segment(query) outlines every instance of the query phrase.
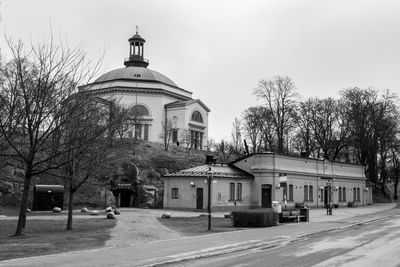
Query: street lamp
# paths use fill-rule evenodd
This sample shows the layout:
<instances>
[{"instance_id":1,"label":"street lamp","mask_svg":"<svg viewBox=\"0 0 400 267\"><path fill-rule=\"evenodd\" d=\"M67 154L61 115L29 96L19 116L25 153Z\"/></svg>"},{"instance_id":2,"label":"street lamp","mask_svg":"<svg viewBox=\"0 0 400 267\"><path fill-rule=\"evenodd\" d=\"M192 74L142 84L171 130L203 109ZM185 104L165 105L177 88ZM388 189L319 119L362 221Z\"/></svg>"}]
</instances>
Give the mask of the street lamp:
<instances>
[{"instance_id":1,"label":"street lamp","mask_svg":"<svg viewBox=\"0 0 400 267\"><path fill-rule=\"evenodd\" d=\"M211 228L211 183L212 185L213 176L214 172L212 171L210 165L209 167L209 171L208 169L207 174L208 192L208 229L210 232Z\"/></svg>"},{"instance_id":2,"label":"street lamp","mask_svg":"<svg viewBox=\"0 0 400 267\"><path fill-rule=\"evenodd\" d=\"M327 215L332 215L333 198L332 185L331 181L327 181L328 195L327 193L328 197L328 202L327 211Z\"/></svg>"}]
</instances>

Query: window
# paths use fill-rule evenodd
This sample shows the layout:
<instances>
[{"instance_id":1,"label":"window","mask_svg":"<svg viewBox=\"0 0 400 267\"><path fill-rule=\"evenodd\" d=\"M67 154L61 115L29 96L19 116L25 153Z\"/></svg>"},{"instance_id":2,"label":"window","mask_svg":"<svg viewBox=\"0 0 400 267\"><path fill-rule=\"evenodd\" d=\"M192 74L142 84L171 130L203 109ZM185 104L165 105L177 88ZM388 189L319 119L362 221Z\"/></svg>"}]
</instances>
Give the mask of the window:
<instances>
[{"instance_id":1,"label":"window","mask_svg":"<svg viewBox=\"0 0 400 267\"><path fill-rule=\"evenodd\" d=\"M241 183L237 183L237 191L236 200L237 200L241 201L242 199L242 185Z\"/></svg>"},{"instance_id":2,"label":"window","mask_svg":"<svg viewBox=\"0 0 400 267\"><path fill-rule=\"evenodd\" d=\"M308 187L306 184L304 187L304 202L308 201Z\"/></svg>"},{"instance_id":3,"label":"window","mask_svg":"<svg viewBox=\"0 0 400 267\"><path fill-rule=\"evenodd\" d=\"M339 187L339 202L342 202L343 201L342 196L342 187Z\"/></svg>"},{"instance_id":4,"label":"window","mask_svg":"<svg viewBox=\"0 0 400 267\"><path fill-rule=\"evenodd\" d=\"M172 188L172 193L171 198L174 199L178 199L178 191L179 193L178 188Z\"/></svg>"},{"instance_id":5,"label":"window","mask_svg":"<svg viewBox=\"0 0 400 267\"><path fill-rule=\"evenodd\" d=\"M356 202L357 201L356 192L356 188L353 188L353 202Z\"/></svg>"},{"instance_id":6,"label":"window","mask_svg":"<svg viewBox=\"0 0 400 267\"><path fill-rule=\"evenodd\" d=\"M357 188L357 201L360 202L360 188Z\"/></svg>"},{"instance_id":7,"label":"window","mask_svg":"<svg viewBox=\"0 0 400 267\"><path fill-rule=\"evenodd\" d=\"M144 126L144 138L142 138L146 141L148 141L149 131L149 126L150 125L146 124Z\"/></svg>"},{"instance_id":8,"label":"window","mask_svg":"<svg viewBox=\"0 0 400 267\"><path fill-rule=\"evenodd\" d=\"M320 189L320 201L323 202L324 200L324 189Z\"/></svg>"},{"instance_id":9,"label":"window","mask_svg":"<svg viewBox=\"0 0 400 267\"><path fill-rule=\"evenodd\" d=\"M343 187L343 193L342 197L344 202L346 202L346 189L347 188Z\"/></svg>"},{"instance_id":10,"label":"window","mask_svg":"<svg viewBox=\"0 0 400 267\"><path fill-rule=\"evenodd\" d=\"M136 124L135 127L135 139L141 139L142 133L142 125L140 124Z\"/></svg>"},{"instance_id":11,"label":"window","mask_svg":"<svg viewBox=\"0 0 400 267\"><path fill-rule=\"evenodd\" d=\"M198 122L203 123L203 121L202 116L200 112L196 110L196 111L193 112L191 118L192 121L194 121Z\"/></svg>"},{"instance_id":12,"label":"window","mask_svg":"<svg viewBox=\"0 0 400 267\"><path fill-rule=\"evenodd\" d=\"M289 192L288 201L293 201L293 185L289 185Z\"/></svg>"},{"instance_id":13,"label":"window","mask_svg":"<svg viewBox=\"0 0 400 267\"><path fill-rule=\"evenodd\" d=\"M313 199L313 186L309 186L309 197L308 195L309 199L307 200L311 201L315 201Z\"/></svg>"},{"instance_id":14,"label":"window","mask_svg":"<svg viewBox=\"0 0 400 267\"><path fill-rule=\"evenodd\" d=\"M234 183L230 183L230 196L229 200L234 200L235 198L235 185Z\"/></svg>"},{"instance_id":15,"label":"window","mask_svg":"<svg viewBox=\"0 0 400 267\"><path fill-rule=\"evenodd\" d=\"M137 117L144 116L149 116L149 112L146 107L145 107L142 105L135 105L131 110L130 115L135 118Z\"/></svg>"}]
</instances>

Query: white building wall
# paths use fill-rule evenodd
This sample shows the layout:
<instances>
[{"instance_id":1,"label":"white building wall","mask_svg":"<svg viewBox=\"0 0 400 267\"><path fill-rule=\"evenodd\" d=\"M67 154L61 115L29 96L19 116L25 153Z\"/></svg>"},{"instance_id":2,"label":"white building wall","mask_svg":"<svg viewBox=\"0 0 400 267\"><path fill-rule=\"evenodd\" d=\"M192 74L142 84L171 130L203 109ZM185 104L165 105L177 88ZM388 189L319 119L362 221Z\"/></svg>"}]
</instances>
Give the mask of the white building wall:
<instances>
[{"instance_id":1,"label":"white building wall","mask_svg":"<svg viewBox=\"0 0 400 267\"><path fill-rule=\"evenodd\" d=\"M313 197L312 201L307 200L305 204L316 207L322 207L324 203L323 195L321 198L320 189L326 187L329 180L332 186L332 195L333 203L343 207L349 202L353 202L353 188L360 188L360 198L359 205L365 205L372 202L371 198L366 190L364 170L363 166L338 163L309 158L300 158L277 155L273 153L261 153L249 157L235 163L235 166L254 175L254 179L252 191L252 205L257 206L261 206L261 190L263 184L270 184L272 189L271 192L272 199L283 203L283 188L281 188L279 178L281 174L287 176L287 206L293 206L297 203L302 203L305 201L304 194L304 186L308 187L309 194L309 186L312 186ZM346 187L346 201L339 201L339 187ZM289 201L289 185L293 185L293 201Z\"/></svg>"},{"instance_id":2,"label":"white building wall","mask_svg":"<svg viewBox=\"0 0 400 267\"><path fill-rule=\"evenodd\" d=\"M205 177L164 177L164 208L173 208L196 209L196 196L197 188L203 188L203 210L207 209L208 201L208 185ZM231 210L237 208L250 206L251 198L252 179L228 178L218 178L217 176L212 184L212 193L211 198L212 208L214 211L219 210ZM242 183L242 200L236 199L237 183ZM235 183L235 199L231 200L230 197L230 183ZM178 199L172 199L172 188L178 188ZM191 185L193 183L193 188Z\"/></svg>"}]
</instances>

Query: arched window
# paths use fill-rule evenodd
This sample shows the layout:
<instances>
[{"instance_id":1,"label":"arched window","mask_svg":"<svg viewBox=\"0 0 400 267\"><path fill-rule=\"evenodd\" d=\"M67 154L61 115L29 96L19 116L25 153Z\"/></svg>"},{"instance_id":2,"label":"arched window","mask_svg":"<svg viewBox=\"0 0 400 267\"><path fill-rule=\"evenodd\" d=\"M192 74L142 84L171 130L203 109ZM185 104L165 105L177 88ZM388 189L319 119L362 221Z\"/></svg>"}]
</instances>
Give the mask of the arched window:
<instances>
[{"instance_id":1,"label":"arched window","mask_svg":"<svg viewBox=\"0 0 400 267\"><path fill-rule=\"evenodd\" d=\"M194 121L198 122L203 123L203 119L201 114L200 112L196 110L196 111L193 112L191 118L192 121Z\"/></svg>"},{"instance_id":2,"label":"arched window","mask_svg":"<svg viewBox=\"0 0 400 267\"><path fill-rule=\"evenodd\" d=\"M132 107L131 111L131 115L136 116L149 116L149 112L145 106L141 105L134 105L136 106Z\"/></svg>"}]
</instances>

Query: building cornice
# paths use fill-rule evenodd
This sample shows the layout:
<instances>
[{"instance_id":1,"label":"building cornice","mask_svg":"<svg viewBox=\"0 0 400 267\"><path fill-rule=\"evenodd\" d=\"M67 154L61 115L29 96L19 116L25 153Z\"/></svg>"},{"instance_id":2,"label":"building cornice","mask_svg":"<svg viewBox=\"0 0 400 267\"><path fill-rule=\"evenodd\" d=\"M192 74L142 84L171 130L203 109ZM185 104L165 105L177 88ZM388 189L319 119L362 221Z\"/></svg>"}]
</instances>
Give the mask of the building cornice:
<instances>
[{"instance_id":1,"label":"building cornice","mask_svg":"<svg viewBox=\"0 0 400 267\"><path fill-rule=\"evenodd\" d=\"M136 94L160 95L163 95L182 101L190 100L191 98L171 92L164 89L152 88L134 88L128 87L114 86L116 87L111 87L104 89L96 89L88 91L87 92L87 93L91 93L97 96L107 95L112 94L118 93L131 94L135 95Z\"/></svg>"}]
</instances>

